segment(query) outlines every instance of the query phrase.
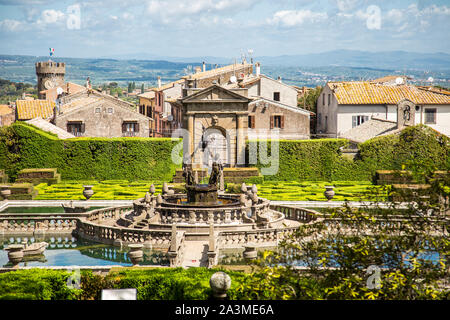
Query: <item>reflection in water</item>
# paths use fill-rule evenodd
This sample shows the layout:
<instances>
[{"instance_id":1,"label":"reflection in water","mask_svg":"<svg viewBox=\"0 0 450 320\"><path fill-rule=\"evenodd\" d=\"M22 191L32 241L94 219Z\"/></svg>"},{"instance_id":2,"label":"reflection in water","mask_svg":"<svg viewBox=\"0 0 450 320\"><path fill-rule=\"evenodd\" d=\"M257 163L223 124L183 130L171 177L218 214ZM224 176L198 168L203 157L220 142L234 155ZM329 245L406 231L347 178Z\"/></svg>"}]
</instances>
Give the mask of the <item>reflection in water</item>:
<instances>
[{"instance_id":1,"label":"reflection in water","mask_svg":"<svg viewBox=\"0 0 450 320\"><path fill-rule=\"evenodd\" d=\"M14 244L21 244L25 242L29 244L44 241L49 244L44 254L33 256L27 256L19 266L69 266L73 265L82 266L96 266L112 265L131 266L132 264L127 254L128 249L101 244L80 239L70 236L52 237L38 239L32 237L18 237L0 238L0 266L9 267L7 253L4 249L8 246ZM166 252L144 249L144 257L143 262L139 265L160 265L169 266L169 260Z\"/></svg>"}]
</instances>

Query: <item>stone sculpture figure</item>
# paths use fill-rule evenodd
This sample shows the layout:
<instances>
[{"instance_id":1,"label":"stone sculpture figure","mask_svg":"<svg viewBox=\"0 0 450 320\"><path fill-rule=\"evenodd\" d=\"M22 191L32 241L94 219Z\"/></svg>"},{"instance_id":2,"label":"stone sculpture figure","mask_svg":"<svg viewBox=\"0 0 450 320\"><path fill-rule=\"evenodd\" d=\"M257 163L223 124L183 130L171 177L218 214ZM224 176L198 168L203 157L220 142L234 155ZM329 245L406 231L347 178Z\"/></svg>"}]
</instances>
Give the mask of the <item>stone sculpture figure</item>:
<instances>
[{"instance_id":1,"label":"stone sculpture figure","mask_svg":"<svg viewBox=\"0 0 450 320\"><path fill-rule=\"evenodd\" d=\"M192 165L190 164L183 164L183 176L185 179L186 185L188 185L192 186L196 184L195 181L194 175L193 174Z\"/></svg>"},{"instance_id":2,"label":"stone sculpture figure","mask_svg":"<svg viewBox=\"0 0 450 320\"><path fill-rule=\"evenodd\" d=\"M209 185L216 185L218 184L221 173L221 165L216 162L215 161L212 165L212 169L209 181Z\"/></svg>"}]
</instances>

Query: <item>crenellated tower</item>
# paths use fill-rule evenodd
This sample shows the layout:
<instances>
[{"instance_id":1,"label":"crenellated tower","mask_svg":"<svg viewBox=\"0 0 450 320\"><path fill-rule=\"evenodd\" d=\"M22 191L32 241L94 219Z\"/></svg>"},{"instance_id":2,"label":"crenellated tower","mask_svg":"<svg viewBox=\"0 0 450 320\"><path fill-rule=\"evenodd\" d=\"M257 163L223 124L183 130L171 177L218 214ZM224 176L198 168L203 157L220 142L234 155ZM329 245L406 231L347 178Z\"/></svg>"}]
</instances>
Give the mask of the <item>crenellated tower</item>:
<instances>
[{"instance_id":1,"label":"crenellated tower","mask_svg":"<svg viewBox=\"0 0 450 320\"><path fill-rule=\"evenodd\" d=\"M39 99L44 99L43 95L39 92L61 86L64 84L65 68L65 62L60 62L46 61L44 62L36 62L35 66L36 68L38 95Z\"/></svg>"}]
</instances>

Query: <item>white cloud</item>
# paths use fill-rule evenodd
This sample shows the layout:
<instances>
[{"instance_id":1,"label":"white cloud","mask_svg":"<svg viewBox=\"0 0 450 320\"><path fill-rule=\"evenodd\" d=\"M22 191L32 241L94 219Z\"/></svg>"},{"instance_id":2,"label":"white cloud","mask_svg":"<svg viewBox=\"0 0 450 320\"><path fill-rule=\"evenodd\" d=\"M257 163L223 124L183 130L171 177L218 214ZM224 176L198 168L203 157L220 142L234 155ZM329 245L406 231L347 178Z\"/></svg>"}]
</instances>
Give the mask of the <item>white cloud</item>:
<instances>
[{"instance_id":1,"label":"white cloud","mask_svg":"<svg viewBox=\"0 0 450 320\"><path fill-rule=\"evenodd\" d=\"M306 22L312 23L324 20L328 18L327 13L323 12L313 12L310 10L282 10L274 13L273 17L266 21L270 24L277 25L281 25L289 27L300 25Z\"/></svg>"},{"instance_id":2,"label":"white cloud","mask_svg":"<svg viewBox=\"0 0 450 320\"><path fill-rule=\"evenodd\" d=\"M48 10L44 10L41 15L41 18L36 22L39 24L50 24L59 22L64 20L65 16L66 15L62 12L57 10L50 9Z\"/></svg>"},{"instance_id":3,"label":"white cloud","mask_svg":"<svg viewBox=\"0 0 450 320\"><path fill-rule=\"evenodd\" d=\"M164 23L168 23L179 20L179 17L203 16L211 14L226 14L232 12L238 12L250 8L253 4L257 3L257 0L222 0L218 1L210 0L183 1L177 0L150 0L147 4L147 14L151 16L155 19L159 19Z\"/></svg>"},{"instance_id":4,"label":"white cloud","mask_svg":"<svg viewBox=\"0 0 450 320\"><path fill-rule=\"evenodd\" d=\"M1 21L0 22L0 29L12 32L17 31L21 28L22 24L20 21L8 19L6 19Z\"/></svg>"}]
</instances>

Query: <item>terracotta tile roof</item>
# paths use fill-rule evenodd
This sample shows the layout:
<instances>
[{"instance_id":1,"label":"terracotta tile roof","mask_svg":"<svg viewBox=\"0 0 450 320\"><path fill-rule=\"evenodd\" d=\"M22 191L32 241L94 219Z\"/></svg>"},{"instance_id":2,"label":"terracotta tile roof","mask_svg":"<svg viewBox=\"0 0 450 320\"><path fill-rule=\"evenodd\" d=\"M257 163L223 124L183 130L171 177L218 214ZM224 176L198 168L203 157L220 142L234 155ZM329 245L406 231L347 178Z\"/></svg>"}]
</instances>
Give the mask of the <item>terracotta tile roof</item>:
<instances>
[{"instance_id":1,"label":"terracotta tile roof","mask_svg":"<svg viewBox=\"0 0 450 320\"><path fill-rule=\"evenodd\" d=\"M396 105L400 101L405 98L410 100L416 104L450 104L450 95L443 94L421 89L411 85L385 85L368 82L329 82L328 85L334 92L339 104L353 105L370 104L387 104Z\"/></svg>"},{"instance_id":2,"label":"terracotta tile roof","mask_svg":"<svg viewBox=\"0 0 450 320\"><path fill-rule=\"evenodd\" d=\"M17 116L18 120L26 120L33 119L37 117L40 117L44 119L53 116L53 109L56 103L48 100L17 100L16 103Z\"/></svg>"},{"instance_id":3,"label":"terracotta tile roof","mask_svg":"<svg viewBox=\"0 0 450 320\"><path fill-rule=\"evenodd\" d=\"M149 99L153 99L155 96L155 91L151 90L153 91L149 91L138 95L138 97L146 98Z\"/></svg>"},{"instance_id":4,"label":"terracotta tile roof","mask_svg":"<svg viewBox=\"0 0 450 320\"><path fill-rule=\"evenodd\" d=\"M9 114L13 112L13 108L12 108L8 105L0 105L0 116L3 115Z\"/></svg>"}]
</instances>

